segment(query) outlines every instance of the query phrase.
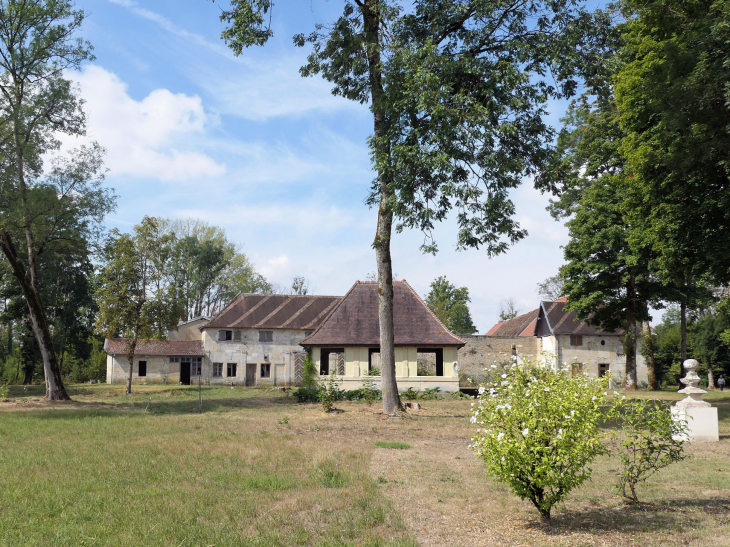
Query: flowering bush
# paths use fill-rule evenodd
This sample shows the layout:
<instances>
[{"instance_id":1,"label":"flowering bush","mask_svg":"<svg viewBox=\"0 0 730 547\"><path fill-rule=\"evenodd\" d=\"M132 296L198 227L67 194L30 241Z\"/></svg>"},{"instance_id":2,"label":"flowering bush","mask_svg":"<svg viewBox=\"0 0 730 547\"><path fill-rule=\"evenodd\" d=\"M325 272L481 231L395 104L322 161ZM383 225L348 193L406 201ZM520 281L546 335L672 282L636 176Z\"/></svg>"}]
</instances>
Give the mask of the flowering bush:
<instances>
[{"instance_id":1,"label":"flowering bush","mask_svg":"<svg viewBox=\"0 0 730 547\"><path fill-rule=\"evenodd\" d=\"M623 399L616 401L610 412L610 416L618 422L620 429L614 433L613 443L621 461L618 488L625 500L634 503L639 503L636 491L636 487L640 482L644 482L662 468L685 458L683 454L683 442L686 426L684 422L675 422L668 407L663 404L639 399Z\"/></svg>"},{"instance_id":2,"label":"flowering bush","mask_svg":"<svg viewBox=\"0 0 730 547\"><path fill-rule=\"evenodd\" d=\"M588 479L591 471L586 466L604 451L599 425L602 415L600 409L607 387L607 379L592 379L582 375L572 377L561 371L514 364L504 368L497 380L489 385L480 387L478 399L472 404L473 410L472 423L478 424L479 428L472 438L472 447L485 462L488 474L507 484L518 497L532 501L544 519L549 519L552 506L562 500L571 490Z\"/></svg>"}]
</instances>

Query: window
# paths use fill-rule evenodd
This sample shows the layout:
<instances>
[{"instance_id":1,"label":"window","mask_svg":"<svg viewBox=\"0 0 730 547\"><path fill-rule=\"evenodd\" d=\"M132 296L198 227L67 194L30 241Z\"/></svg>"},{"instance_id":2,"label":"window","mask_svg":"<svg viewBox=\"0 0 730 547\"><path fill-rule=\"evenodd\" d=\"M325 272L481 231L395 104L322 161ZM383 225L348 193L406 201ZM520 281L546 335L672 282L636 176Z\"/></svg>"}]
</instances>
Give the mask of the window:
<instances>
[{"instance_id":1,"label":"window","mask_svg":"<svg viewBox=\"0 0 730 547\"><path fill-rule=\"evenodd\" d=\"M259 331L259 342L273 342L273 331Z\"/></svg>"},{"instance_id":2,"label":"window","mask_svg":"<svg viewBox=\"0 0 730 547\"><path fill-rule=\"evenodd\" d=\"M234 341L241 341L241 331L239 330L237 330L233 332L233 337Z\"/></svg>"},{"instance_id":3,"label":"window","mask_svg":"<svg viewBox=\"0 0 730 547\"><path fill-rule=\"evenodd\" d=\"M233 331L229 330L219 330L218 333L218 340L221 341L231 341L233 338Z\"/></svg>"},{"instance_id":4,"label":"window","mask_svg":"<svg viewBox=\"0 0 730 547\"><path fill-rule=\"evenodd\" d=\"M180 357L170 357L169 362L172 363L180 363Z\"/></svg>"},{"instance_id":5,"label":"window","mask_svg":"<svg viewBox=\"0 0 730 547\"><path fill-rule=\"evenodd\" d=\"M581 346L583 345L582 340L582 335L570 335L570 345L573 346Z\"/></svg>"},{"instance_id":6,"label":"window","mask_svg":"<svg viewBox=\"0 0 730 547\"><path fill-rule=\"evenodd\" d=\"M262 363L261 366L261 370L260 377L263 378L270 378L271 374L270 373L270 366L272 366L268 363Z\"/></svg>"},{"instance_id":7,"label":"window","mask_svg":"<svg viewBox=\"0 0 730 547\"><path fill-rule=\"evenodd\" d=\"M213 377L222 377L223 363L213 363Z\"/></svg>"},{"instance_id":8,"label":"window","mask_svg":"<svg viewBox=\"0 0 730 547\"><path fill-rule=\"evenodd\" d=\"M603 377L607 375L609 371L609 364L605 363L599 363L598 368L598 375L599 377Z\"/></svg>"},{"instance_id":9,"label":"window","mask_svg":"<svg viewBox=\"0 0 730 547\"><path fill-rule=\"evenodd\" d=\"M191 375L194 376L200 376L202 372L202 358L197 357L199 358L192 358L191 361Z\"/></svg>"},{"instance_id":10,"label":"window","mask_svg":"<svg viewBox=\"0 0 730 547\"><path fill-rule=\"evenodd\" d=\"M605 346L606 343L605 340L601 340L600 344L603 346Z\"/></svg>"},{"instance_id":11,"label":"window","mask_svg":"<svg viewBox=\"0 0 730 547\"><path fill-rule=\"evenodd\" d=\"M344 354L344 348L322 348L320 356L320 375L326 376L333 372L339 373L337 365L339 358L337 354L342 353Z\"/></svg>"},{"instance_id":12,"label":"window","mask_svg":"<svg viewBox=\"0 0 730 547\"><path fill-rule=\"evenodd\" d=\"M227 377L236 377L237 375L237 364L235 363L227 363Z\"/></svg>"},{"instance_id":13,"label":"window","mask_svg":"<svg viewBox=\"0 0 730 547\"><path fill-rule=\"evenodd\" d=\"M417 359L421 364L417 373L420 376L429 375L440 376L444 376L444 365L443 348L417 348Z\"/></svg>"},{"instance_id":14,"label":"window","mask_svg":"<svg viewBox=\"0 0 730 547\"><path fill-rule=\"evenodd\" d=\"M304 336L305 338L310 336L314 331L312 330L305 330L304 332Z\"/></svg>"},{"instance_id":15,"label":"window","mask_svg":"<svg viewBox=\"0 0 730 547\"><path fill-rule=\"evenodd\" d=\"M147 376L147 361L139 361L138 364L138 376L143 377Z\"/></svg>"}]
</instances>

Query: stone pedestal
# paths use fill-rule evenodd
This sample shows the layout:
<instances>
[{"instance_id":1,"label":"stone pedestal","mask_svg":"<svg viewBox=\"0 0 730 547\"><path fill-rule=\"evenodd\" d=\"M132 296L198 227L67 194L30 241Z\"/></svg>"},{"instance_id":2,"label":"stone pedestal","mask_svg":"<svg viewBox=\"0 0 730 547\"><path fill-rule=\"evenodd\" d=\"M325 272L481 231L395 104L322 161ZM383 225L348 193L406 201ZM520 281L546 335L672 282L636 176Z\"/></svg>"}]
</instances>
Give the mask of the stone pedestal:
<instances>
[{"instance_id":1,"label":"stone pedestal","mask_svg":"<svg viewBox=\"0 0 730 547\"><path fill-rule=\"evenodd\" d=\"M700 379L696 372L699 363L693 359L689 359L684 362L684 368L688 371L685 377L680 381L687 386L678 392L687 396L672 407L671 411L674 419L685 421L687 425L686 432L682 439L690 442L715 442L719 441L718 411L707 402L703 401L701 398L705 391L697 387Z\"/></svg>"}]
</instances>

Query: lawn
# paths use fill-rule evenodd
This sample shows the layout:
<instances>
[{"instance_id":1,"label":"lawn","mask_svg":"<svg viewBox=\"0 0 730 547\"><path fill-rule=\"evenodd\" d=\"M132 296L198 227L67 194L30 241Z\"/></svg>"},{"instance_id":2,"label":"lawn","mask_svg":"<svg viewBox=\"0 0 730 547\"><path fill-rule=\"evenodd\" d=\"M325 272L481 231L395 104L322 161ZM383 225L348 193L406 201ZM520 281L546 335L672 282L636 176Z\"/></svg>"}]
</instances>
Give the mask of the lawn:
<instances>
[{"instance_id":1,"label":"lawn","mask_svg":"<svg viewBox=\"0 0 730 547\"><path fill-rule=\"evenodd\" d=\"M721 443L687 445L690 458L665 470L639 494L651 505L636 509L623 505L614 488L616 460L604 457L594 465L593 480L574 491L546 525L531 506L513 497L505 487L485 477L483 466L469 449L469 401L444 400L422 401L422 408L399 420L380 415L378 406L348 401L336 404L345 413L325 415L316 404L299 404L285 393L258 388L203 387L203 414L199 413L196 387L135 386L136 394L126 397L121 386L70 386L73 403L48 403L40 398L40 389L11 388L10 402L0 404L0 545L497 545L708 545L730 545L730 393L712 393L707 397L721 409ZM667 392L654 395L667 400L679 397Z\"/></svg>"}]
</instances>

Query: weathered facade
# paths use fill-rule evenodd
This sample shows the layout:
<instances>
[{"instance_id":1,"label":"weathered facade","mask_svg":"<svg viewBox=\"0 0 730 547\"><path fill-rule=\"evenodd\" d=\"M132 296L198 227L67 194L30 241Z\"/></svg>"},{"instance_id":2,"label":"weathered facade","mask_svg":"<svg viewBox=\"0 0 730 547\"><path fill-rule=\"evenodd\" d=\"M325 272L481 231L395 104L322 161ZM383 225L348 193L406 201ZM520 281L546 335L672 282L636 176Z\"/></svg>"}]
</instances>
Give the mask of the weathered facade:
<instances>
[{"instance_id":1,"label":"weathered facade","mask_svg":"<svg viewBox=\"0 0 730 547\"><path fill-rule=\"evenodd\" d=\"M589 324L584 320L577 319L577 313L566 310L567 300L561 299L556 301L543 301L537 309L512 319L498 323L485 336L489 345L501 348L498 352L493 351L485 352L485 365L504 360L504 344L501 340L513 340L515 347L512 354L519 357L527 356L538 361L546 361L554 368L570 369L574 374L581 373L594 377L599 377L610 373L614 384L623 386L625 373L626 357L623 353L622 332L606 332ZM640 350L641 341L637 339L637 380L640 387L647 384L647 368ZM517 349L519 340L534 340L531 351L521 351Z\"/></svg>"},{"instance_id":2,"label":"weathered facade","mask_svg":"<svg viewBox=\"0 0 730 547\"><path fill-rule=\"evenodd\" d=\"M204 360L205 354L202 341L180 340L138 340L135 352L133 367L133 383L190 383L192 377L195 377ZM106 339L104 348L107 353L107 383L127 383L129 370L129 360L128 355L129 339Z\"/></svg>"},{"instance_id":3,"label":"weathered facade","mask_svg":"<svg viewBox=\"0 0 730 547\"><path fill-rule=\"evenodd\" d=\"M317 364L321 377L334 371L341 377L343 389L356 389L362 386L363 378L374 374L374 381L378 386L380 365L380 349L377 283L358 281L342 299L323 323L300 344L311 351L312 360ZM457 391L459 387L459 370L456 351L466 343L451 333L428 308L407 282L394 280L394 321L396 378L399 390L413 389L419 391L437 387L442 391ZM419 374L418 357L431 354L434 364L433 374Z\"/></svg>"}]
</instances>

